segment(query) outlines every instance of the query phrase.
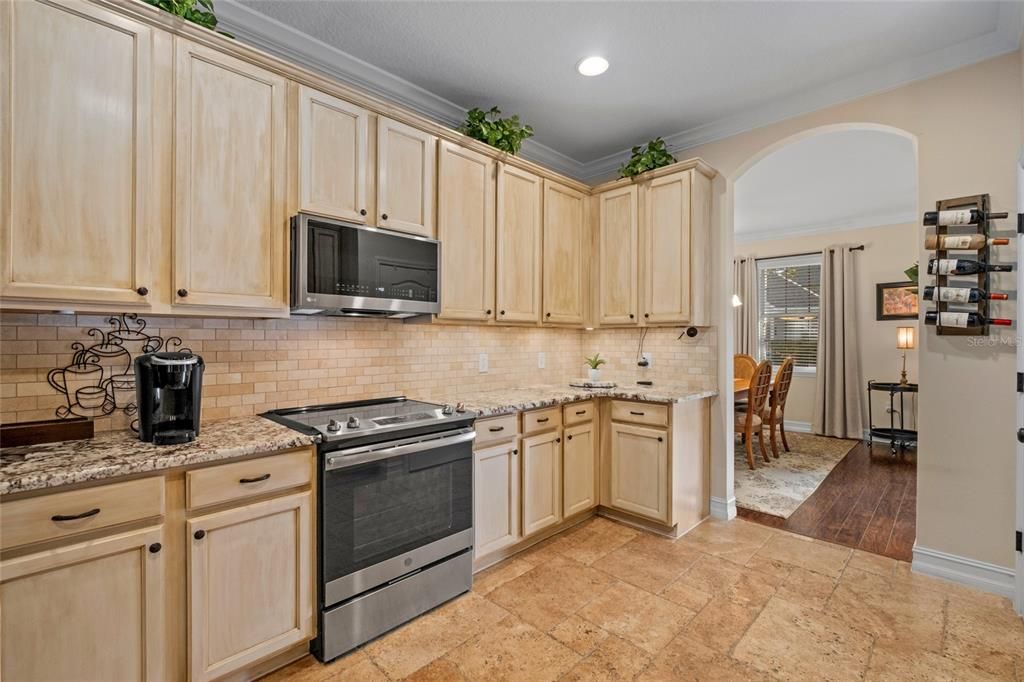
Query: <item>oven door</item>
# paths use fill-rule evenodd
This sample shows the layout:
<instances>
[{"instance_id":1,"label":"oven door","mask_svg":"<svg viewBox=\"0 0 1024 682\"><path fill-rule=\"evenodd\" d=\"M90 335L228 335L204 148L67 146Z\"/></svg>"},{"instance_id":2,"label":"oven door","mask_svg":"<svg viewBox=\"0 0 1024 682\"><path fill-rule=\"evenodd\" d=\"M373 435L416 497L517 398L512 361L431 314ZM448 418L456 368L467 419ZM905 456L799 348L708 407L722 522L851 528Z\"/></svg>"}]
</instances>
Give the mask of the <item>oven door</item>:
<instances>
[{"instance_id":1,"label":"oven door","mask_svg":"<svg viewBox=\"0 0 1024 682\"><path fill-rule=\"evenodd\" d=\"M439 241L300 214L293 220L292 245L293 253L292 307L295 312L333 311L424 314L440 312L439 285Z\"/></svg>"},{"instance_id":2,"label":"oven door","mask_svg":"<svg viewBox=\"0 0 1024 682\"><path fill-rule=\"evenodd\" d=\"M473 472L472 443L475 431L467 428L324 454L321 494L321 572L325 608L416 571L472 546Z\"/></svg>"}]
</instances>

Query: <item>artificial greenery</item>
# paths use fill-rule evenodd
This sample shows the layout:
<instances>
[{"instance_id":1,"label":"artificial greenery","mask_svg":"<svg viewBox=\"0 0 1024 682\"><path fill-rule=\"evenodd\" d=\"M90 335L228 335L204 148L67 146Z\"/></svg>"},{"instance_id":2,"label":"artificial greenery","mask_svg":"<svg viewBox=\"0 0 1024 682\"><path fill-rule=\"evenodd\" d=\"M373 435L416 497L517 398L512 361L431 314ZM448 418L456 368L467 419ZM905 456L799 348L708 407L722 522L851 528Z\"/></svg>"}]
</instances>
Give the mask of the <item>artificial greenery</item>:
<instances>
[{"instance_id":1,"label":"artificial greenery","mask_svg":"<svg viewBox=\"0 0 1024 682\"><path fill-rule=\"evenodd\" d=\"M659 137L652 140L645 145L632 147L631 156L629 161L619 168L620 177L627 178L632 178L642 173L674 163L676 159L667 149L664 140Z\"/></svg>"},{"instance_id":2,"label":"artificial greenery","mask_svg":"<svg viewBox=\"0 0 1024 682\"><path fill-rule=\"evenodd\" d=\"M157 7L169 13L209 29L216 31L218 21L213 8L213 0L144 0L149 4ZM221 31L217 31L223 35L234 38L231 34Z\"/></svg>"},{"instance_id":3,"label":"artificial greenery","mask_svg":"<svg viewBox=\"0 0 1024 682\"><path fill-rule=\"evenodd\" d=\"M606 360L599 357L599 353L597 353L592 357L588 357L584 359L586 363L591 369L596 370L602 365L606 364Z\"/></svg>"},{"instance_id":4,"label":"artificial greenery","mask_svg":"<svg viewBox=\"0 0 1024 682\"><path fill-rule=\"evenodd\" d=\"M500 117L501 112L496 106L487 111L476 108L468 111L466 120L458 130L468 136L486 143L500 150L513 155L518 153L524 140L533 136L534 132L530 125L521 124L518 114L504 119Z\"/></svg>"},{"instance_id":5,"label":"artificial greenery","mask_svg":"<svg viewBox=\"0 0 1024 682\"><path fill-rule=\"evenodd\" d=\"M919 278L919 264L915 263L914 265L904 271L909 280L911 280L915 285L918 284Z\"/></svg>"}]
</instances>

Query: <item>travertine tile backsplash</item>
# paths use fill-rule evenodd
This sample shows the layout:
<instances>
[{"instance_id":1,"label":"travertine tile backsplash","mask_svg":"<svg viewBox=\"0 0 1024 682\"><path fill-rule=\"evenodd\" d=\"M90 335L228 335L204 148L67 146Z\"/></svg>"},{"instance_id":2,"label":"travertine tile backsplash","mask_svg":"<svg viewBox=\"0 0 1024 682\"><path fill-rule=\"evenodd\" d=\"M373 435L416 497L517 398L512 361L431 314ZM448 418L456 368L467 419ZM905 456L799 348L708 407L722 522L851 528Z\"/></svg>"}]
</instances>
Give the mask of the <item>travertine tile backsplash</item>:
<instances>
[{"instance_id":1,"label":"travertine tile backsplash","mask_svg":"<svg viewBox=\"0 0 1024 682\"><path fill-rule=\"evenodd\" d=\"M468 326L347 318L326 318L271 320L147 317L146 333L180 337L186 345L205 358L203 419L255 414L279 407L405 394L411 396L449 394L456 400L459 393L543 383L560 383L585 374L583 357L598 352L609 361L604 377L616 381L633 381L649 373L651 379L692 380L696 388L715 386L715 330L704 328L696 339L677 339L680 329L651 329L643 347L654 354L654 366L648 371L635 367L639 330L593 330ZM87 334L90 328L109 329L108 316L0 313L0 420L4 423L51 419L66 399L47 383L48 370L71 363L73 341L96 342ZM97 431L125 428L129 420L121 413L97 419ZM479 353L488 353L489 372L478 372ZM539 351L546 352L546 369L537 369Z\"/></svg>"}]
</instances>

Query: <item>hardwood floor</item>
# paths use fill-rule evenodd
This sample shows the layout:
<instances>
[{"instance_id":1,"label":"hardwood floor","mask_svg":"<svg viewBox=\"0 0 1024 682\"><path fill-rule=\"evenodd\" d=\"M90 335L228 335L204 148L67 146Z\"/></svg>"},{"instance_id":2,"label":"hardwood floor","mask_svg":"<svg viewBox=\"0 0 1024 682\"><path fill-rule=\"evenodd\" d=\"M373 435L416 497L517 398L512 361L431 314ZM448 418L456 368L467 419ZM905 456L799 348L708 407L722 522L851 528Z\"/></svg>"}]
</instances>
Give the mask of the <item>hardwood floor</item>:
<instances>
[{"instance_id":1,"label":"hardwood floor","mask_svg":"<svg viewBox=\"0 0 1024 682\"><path fill-rule=\"evenodd\" d=\"M910 450L895 457L891 455L887 444L876 443L872 449L865 441L857 445L832 471L817 490L787 519L741 508L737 510L738 516L764 525L909 562L916 533L916 451Z\"/></svg>"}]
</instances>

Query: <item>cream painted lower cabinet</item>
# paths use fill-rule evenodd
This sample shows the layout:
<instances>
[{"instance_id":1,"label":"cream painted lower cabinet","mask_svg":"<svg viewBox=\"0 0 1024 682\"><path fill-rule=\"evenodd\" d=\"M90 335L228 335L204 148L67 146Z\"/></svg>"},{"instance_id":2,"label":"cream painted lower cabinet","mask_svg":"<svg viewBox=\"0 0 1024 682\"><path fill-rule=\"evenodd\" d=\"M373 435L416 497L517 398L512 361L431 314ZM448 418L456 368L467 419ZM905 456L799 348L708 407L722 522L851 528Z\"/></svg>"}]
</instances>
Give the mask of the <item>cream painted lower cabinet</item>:
<instances>
[{"instance_id":1,"label":"cream painted lower cabinet","mask_svg":"<svg viewBox=\"0 0 1024 682\"><path fill-rule=\"evenodd\" d=\"M562 477L561 428L525 438L522 441L522 452L523 536L526 537L558 523L562 520Z\"/></svg>"},{"instance_id":2,"label":"cream painted lower cabinet","mask_svg":"<svg viewBox=\"0 0 1024 682\"><path fill-rule=\"evenodd\" d=\"M612 422L610 430L610 503L612 507L666 524L670 524L670 481L668 431L663 429Z\"/></svg>"},{"instance_id":3,"label":"cream painted lower cabinet","mask_svg":"<svg viewBox=\"0 0 1024 682\"><path fill-rule=\"evenodd\" d=\"M122 533L11 559L0 564L0 630L2 637L0 676L5 680L155 680L163 678L164 628L164 577L166 557L162 525Z\"/></svg>"},{"instance_id":4,"label":"cream painted lower cabinet","mask_svg":"<svg viewBox=\"0 0 1024 682\"><path fill-rule=\"evenodd\" d=\"M191 681L211 680L240 669L308 639L313 631L311 492L306 491L193 518L188 521L189 621L189 668Z\"/></svg>"},{"instance_id":5,"label":"cream painted lower cabinet","mask_svg":"<svg viewBox=\"0 0 1024 682\"><path fill-rule=\"evenodd\" d=\"M565 517L591 509L598 504L597 447L596 427L592 420L577 425L565 427L563 444L563 513Z\"/></svg>"},{"instance_id":6,"label":"cream painted lower cabinet","mask_svg":"<svg viewBox=\"0 0 1024 682\"><path fill-rule=\"evenodd\" d=\"M474 516L475 556L480 557L515 544L521 539L519 524L521 498L520 493L520 460L517 442L512 441L475 451L474 482L475 507Z\"/></svg>"}]
</instances>

